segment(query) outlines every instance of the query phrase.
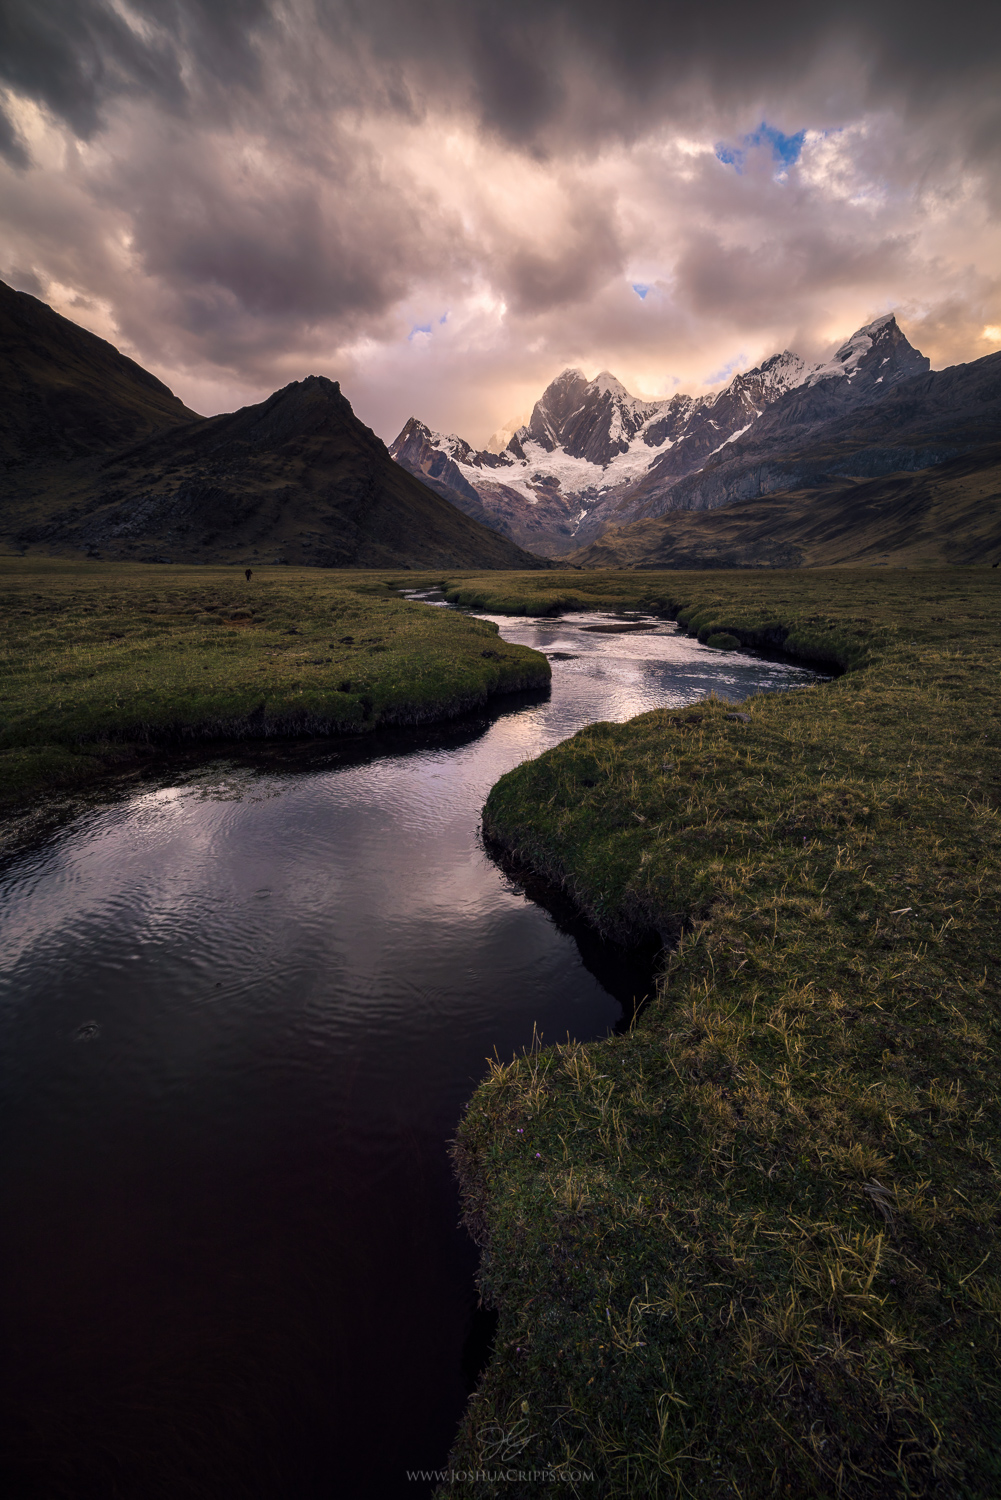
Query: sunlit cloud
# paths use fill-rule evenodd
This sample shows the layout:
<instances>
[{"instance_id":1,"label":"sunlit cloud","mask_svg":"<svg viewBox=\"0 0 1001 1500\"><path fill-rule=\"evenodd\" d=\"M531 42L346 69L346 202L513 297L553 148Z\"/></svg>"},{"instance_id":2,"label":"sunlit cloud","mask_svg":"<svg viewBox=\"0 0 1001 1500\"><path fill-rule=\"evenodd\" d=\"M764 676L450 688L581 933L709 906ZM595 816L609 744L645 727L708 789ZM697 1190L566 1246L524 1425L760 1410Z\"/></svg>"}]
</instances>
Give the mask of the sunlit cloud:
<instances>
[{"instance_id":1,"label":"sunlit cloud","mask_svg":"<svg viewBox=\"0 0 1001 1500\"><path fill-rule=\"evenodd\" d=\"M480 443L498 435L563 366L612 370L639 396L699 392L786 346L814 359L872 316L891 310L936 366L981 355L1001 327L999 117L990 45L957 41L958 20L921 19L902 40L891 13L872 6L849 26L782 5L763 15L726 3L707 29L690 12L638 5L612 25L607 6L514 0L503 14L474 0L438 0L430 8L377 0L360 10L334 0L174 0L172 8L83 0L40 40L45 4L16 0L21 39L0 55L0 274L136 356L199 411L231 409L311 372L338 378L361 417L390 439L411 414Z\"/></svg>"}]
</instances>

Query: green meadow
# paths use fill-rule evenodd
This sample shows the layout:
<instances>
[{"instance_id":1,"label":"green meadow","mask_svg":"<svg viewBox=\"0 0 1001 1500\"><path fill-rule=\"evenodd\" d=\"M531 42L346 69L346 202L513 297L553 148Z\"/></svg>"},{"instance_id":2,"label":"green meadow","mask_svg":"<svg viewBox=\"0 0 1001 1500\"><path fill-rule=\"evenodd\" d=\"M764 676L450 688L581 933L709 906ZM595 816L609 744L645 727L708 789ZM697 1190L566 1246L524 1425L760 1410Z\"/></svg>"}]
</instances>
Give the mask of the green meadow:
<instances>
[{"instance_id":1,"label":"green meadow","mask_svg":"<svg viewBox=\"0 0 1001 1500\"><path fill-rule=\"evenodd\" d=\"M481 704L491 695L548 683L550 666L540 654L501 642L493 625L450 612L419 608L402 600L380 574L285 568L255 569L249 582L241 569L0 558L0 807L15 808L53 793L81 789L172 744L295 735L359 734L390 724L411 724L449 717Z\"/></svg>"},{"instance_id":2,"label":"green meadow","mask_svg":"<svg viewBox=\"0 0 1001 1500\"><path fill-rule=\"evenodd\" d=\"M731 706L720 700L591 727L500 779L484 808L485 834L511 857L562 884L601 929L620 939L655 928L671 940L656 997L627 1032L600 1043L543 1045L514 1063L497 1061L470 1103L455 1147L469 1226L483 1247L482 1294L501 1311L495 1354L451 1458L458 1471L491 1470L498 1428L526 1437L518 1468L594 1472L582 1496L992 1496L1000 1493L1001 1102L999 1098L1001 583L996 572L955 572L618 575L577 578L583 605L662 603L699 639L769 644L847 668L834 682ZM518 607L516 581L489 577L452 586L494 609ZM487 1479L447 1487L447 1494L503 1495L510 1487ZM552 574L531 579L531 610L564 583ZM551 1493L541 1476L523 1481L519 1495Z\"/></svg>"},{"instance_id":3,"label":"green meadow","mask_svg":"<svg viewBox=\"0 0 1001 1500\"><path fill-rule=\"evenodd\" d=\"M345 734L450 716L500 693L548 681L545 658L501 641L491 623L400 601L399 584L441 583L450 599L501 614L554 614L566 609L659 610L707 643L775 649L843 669L835 681L734 706L718 700L592 727L500 779L484 808L484 834L508 857L562 885L602 931L623 941L657 930L669 941L656 996L625 1034L582 1046L550 1038L516 1061L496 1060L469 1104L454 1147L469 1227L483 1247L482 1293L501 1313L495 1351L451 1455L457 1471L534 1471L516 1484L487 1477L446 1485L448 1496L552 1495L554 1471L594 1473L565 1492L591 1496L992 1496L1001 1492L999 971L1001 578L993 570L661 573L417 574L235 569L75 563L29 558L1 560L0 760L5 808L91 784L169 745L246 737Z\"/></svg>"}]
</instances>

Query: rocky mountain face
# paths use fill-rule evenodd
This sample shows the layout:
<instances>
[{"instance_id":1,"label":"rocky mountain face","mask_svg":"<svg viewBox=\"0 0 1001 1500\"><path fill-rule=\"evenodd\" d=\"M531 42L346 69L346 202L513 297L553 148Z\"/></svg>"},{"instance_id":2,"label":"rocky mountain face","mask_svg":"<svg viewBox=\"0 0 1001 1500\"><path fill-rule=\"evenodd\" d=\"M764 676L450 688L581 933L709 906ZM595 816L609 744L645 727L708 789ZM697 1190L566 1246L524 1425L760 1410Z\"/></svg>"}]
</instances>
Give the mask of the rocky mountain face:
<instances>
[{"instance_id":1,"label":"rocky mountain face","mask_svg":"<svg viewBox=\"0 0 1001 1500\"><path fill-rule=\"evenodd\" d=\"M828 567L840 566L903 567L1001 565L1001 441L919 471L828 483L823 488L786 490L734 501L710 510L673 510L659 517L610 528L595 543L570 555L569 562L583 568L684 569Z\"/></svg>"},{"instance_id":2,"label":"rocky mountain face","mask_svg":"<svg viewBox=\"0 0 1001 1500\"><path fill-rule=\"evenodd\" d=\"M498 533L468 518L392 461L382 441L357 419L337 383L316 375L291 384L258 405L206 420L189 411L160 382L108 345L31 299L3 287L0 297L0 379L8 399L0 419L0 547L135 561L278 562L344 567L538 568L546 565Z\"/></svg>"},{"instance_id":3,"label":"rocky mountain face","mask_svg":"<svg viewBox=\"0 0 1001 1500\"><path fill-rule=\"evenodd\" d=\"M475 451L459 437L435 433L412 417L389 450L396 460L460 508L532 550L562 556L598 538L606 529L683 506L699 508L725 504L747 491L735 474L752 448L760 471L762 449L783 462L825 427L882 402L899 384L928 373L930 362L910 345L890 314L859 330L829 360L810 367L788 350L737 376L721 391L698 399L678 394L665 401L643 401L630 395L608 371L589 382L579 370L565 370L545 391L530 418L500 454ZM696 476L715 476L701 485Z\"/></svg>"},{"instance_id":4,"label":"rocky mountain face","mask_svg":"<svg viewBox=\"0 0 1001 1500\"><path fill-rule=\"evenodd\" d=\"M620 515L618 524L642 515L655 516L682 509L702 510L776 492L838 483L845 478L865 479L925 469L977 451L1001 437L1001 353L969 363L898 380L885 392L865 403L838 402L841 391L827 382L803 393L793 392L755 424L743 438L666 491L654 481L645 494L640 486Z\"/></svg>"}]
</instances>

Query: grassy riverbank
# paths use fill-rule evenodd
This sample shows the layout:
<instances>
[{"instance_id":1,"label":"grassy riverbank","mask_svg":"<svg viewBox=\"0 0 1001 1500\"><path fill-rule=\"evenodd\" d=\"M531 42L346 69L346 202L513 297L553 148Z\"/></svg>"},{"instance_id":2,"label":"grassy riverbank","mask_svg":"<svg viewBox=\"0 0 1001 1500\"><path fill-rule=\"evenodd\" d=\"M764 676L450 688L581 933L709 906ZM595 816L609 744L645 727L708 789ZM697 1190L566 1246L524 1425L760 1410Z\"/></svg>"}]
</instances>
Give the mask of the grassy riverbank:
<instances>
[{"instance_id":1,"label":"grassy riverbank","mask_svg":"<svg viewBox=\"0 0 1001 1500\"><path fill-rule=\"evenodd\" d=\"M0 809L15 809L47 793L76 790L162 746L186 741L292 735L361 733L389 724L414 724L453 716L485 702L488 696L548 683L549 665L540 654L501 641L493 624L406 603L384 582L386 574L281 568L256 569L249 583L240 569L71 562L34 558L0 558Z\"/></svg>"},{"instance_id":2,"label":"grassy riverbank","mask_svg":"<svg viewBox=\"0 0 1001 1500\"><path fill-rule=\"evenodd\" d=\"M452 1454L456 1469L594 1472L566 1492L584 1495L993 1496L1001 1491L999 1030L1000 584L997 573L979 572L618 575L568 578L583 605L664 601L703 639L728 634L838 661L850 670L830 684L746 703L747 723L719 702L592 727L500 780L486 804L485 827L501 846L564 885L607 933L684 930L655 1001L626 1037L548 1049L493 1071L472 1099L456 1146L469 1223L484 1245L483 1291L501 1310L496 1352ZM492 610L519 607L518 579L454 581ZM448 1495L508 1495L512 1485L488 1480L446 1486ZM532 613L563 585L552 573L531 578ZM518 1495L552 1494L551 1482L522 1479Z\"/></svg>"}]
</instances>

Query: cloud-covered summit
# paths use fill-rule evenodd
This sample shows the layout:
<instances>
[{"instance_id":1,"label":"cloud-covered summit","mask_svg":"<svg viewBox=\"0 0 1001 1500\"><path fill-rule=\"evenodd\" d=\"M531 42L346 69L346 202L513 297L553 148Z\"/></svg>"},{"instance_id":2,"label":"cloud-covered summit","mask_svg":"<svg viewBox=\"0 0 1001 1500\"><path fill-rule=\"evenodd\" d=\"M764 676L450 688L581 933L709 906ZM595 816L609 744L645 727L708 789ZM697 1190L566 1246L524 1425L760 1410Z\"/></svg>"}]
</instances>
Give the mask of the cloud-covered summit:
<instances>
[{"instance_id":1,"label":"cloud-covered summit","mask_svg":"<svg viewBox=\"0 0 1001 1500\"><path fill-rule=\"evenodd\" d=\"M432 396L434 422L486 438L561 367L614 368L651 398L668 395L661 378L691 387L787 344L818 358L840 330L892 309L937 364L987 353L1000 320L997 227L1001 12L900 3L702 7L553 0L214 0L8 0L0 15L0 274L129 349L202 410L230 407L318 367L342 380L365 417L390 436L422 390Z\"/></svg>"}]
</instances>

